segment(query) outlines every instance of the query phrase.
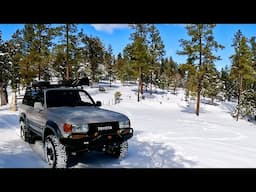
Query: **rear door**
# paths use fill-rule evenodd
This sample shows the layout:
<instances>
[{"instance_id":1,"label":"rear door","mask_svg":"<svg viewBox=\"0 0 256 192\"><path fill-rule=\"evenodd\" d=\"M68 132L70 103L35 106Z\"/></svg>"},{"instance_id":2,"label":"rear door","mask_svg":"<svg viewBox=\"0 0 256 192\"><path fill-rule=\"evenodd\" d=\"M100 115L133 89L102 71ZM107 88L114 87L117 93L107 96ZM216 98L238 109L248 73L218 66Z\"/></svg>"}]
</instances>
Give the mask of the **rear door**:
<instances>
[{"instance_id":1,"label":"rear door","mask_svg":"<svg viewBox=\"0 0 256 192\"><path fill-rule=\"evenodd\" d=\"M37 102L41 102L43 106L44 104L44 100L42 91L39 90L32 92L32 95L31 110L29 110L29 124L33 131L37 133L37 134L42 136L43 129L45 125L45 122L46 110L38 111L37 112L34 108L34 103Z\"/></svg>"}]
</instances>

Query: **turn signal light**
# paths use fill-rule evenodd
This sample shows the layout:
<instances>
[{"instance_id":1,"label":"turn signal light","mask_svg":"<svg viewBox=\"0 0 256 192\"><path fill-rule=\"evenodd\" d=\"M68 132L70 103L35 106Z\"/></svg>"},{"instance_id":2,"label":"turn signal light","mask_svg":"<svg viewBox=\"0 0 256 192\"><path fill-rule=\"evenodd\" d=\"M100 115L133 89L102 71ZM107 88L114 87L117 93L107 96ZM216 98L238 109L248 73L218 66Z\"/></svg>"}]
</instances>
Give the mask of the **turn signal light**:
<instances>
[{"instance_id":1,"label":"turn signal light","mask_svg":"<svg viewBox=\"0 0 256 192\"><path fill-rule=\"evenodd\" d=\"M65 123L63 126L64 132L72 132L72 125L71 124Z\"/></svg>"}]
</instances>

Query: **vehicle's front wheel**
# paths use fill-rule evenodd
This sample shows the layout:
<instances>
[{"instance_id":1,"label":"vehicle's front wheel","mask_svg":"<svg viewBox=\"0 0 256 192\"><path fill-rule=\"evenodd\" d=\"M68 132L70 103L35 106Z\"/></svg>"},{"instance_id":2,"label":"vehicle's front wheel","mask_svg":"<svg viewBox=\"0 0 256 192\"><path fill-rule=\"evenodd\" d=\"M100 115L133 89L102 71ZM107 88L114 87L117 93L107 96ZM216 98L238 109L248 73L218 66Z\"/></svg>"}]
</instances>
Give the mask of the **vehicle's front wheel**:
<instances>
[{"instance_id":1,"label":"vehicle's front wheel","mask_svg":"<svg viewBox=\"0 0 256 192\"><path fill-rule=\"evenodd\" d=\"M127 141L123 141L120 145L116 146L112 146L114 145L109 146L106 152L108 152L106 153L116 158L122 159L123 158L126 156L127 156L128 152L128 143Z\"/></svg>"},{"instance_id":2,"label":"vehicle's front wheel","mask_svg":"<svg viewBox=\"0 0 256 192\"><path fill-rule=\"evenodd\" d=\"M67 161L68 157L65 146L64 145L60 143L59 139L55 136L54 135L50 135L46 137L45 142L44 149L45 153L45 157L48 164L51 168L66 168L67 166Z\"/></svg>"}]
</instances>

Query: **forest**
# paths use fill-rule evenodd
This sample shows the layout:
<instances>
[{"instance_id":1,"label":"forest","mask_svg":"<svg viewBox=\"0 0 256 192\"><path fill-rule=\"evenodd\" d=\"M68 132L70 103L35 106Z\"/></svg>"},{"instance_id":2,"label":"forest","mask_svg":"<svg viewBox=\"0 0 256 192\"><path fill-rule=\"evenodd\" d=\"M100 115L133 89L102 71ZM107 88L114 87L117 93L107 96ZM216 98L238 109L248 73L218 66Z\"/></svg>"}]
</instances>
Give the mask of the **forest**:
<instances>
[{"instance_id":1,"label":"forest","mask_svg":"<svg viewBox=\"0 0 256 192\"><path fill-rule=\"evenodd\" d=\"M99 37L87 35L83 30L78 30L78 24L25 24L23 28L16 31L9 40L4 41L0 30L0 100L1 106L11 102L11 110L17 110L16 103L16 94L21 89L29 85L34 81L45 81L78 79L85 76L89 77L92 86L102 80L108 80L110 86L113 81L120 80L124 85L129 82L133 82L138 84L137 98L138 103L142 98L144 92L148 92L154 94L152 87L157 87L162 89L169 90L175 95L177 88L184 88L186 100L191 99L196 100L196 115L199 116L200 112L200 105L201 97L206 97L211 99L212 105L216 99L223 101L228 101L233 100L238 103L233 115L238 121L239 117L249 116L255 118L256 112L256 36L247 37L239 30L235 33L231 44L233 48L233 53L230 57L231 61L231 67L227 66L218 71L215 65L216 61L221 59L217 52L225 47L216 41L213 32L217 24L188 24L185 26L189 39L179 39L180 45L175 53L186 57L186 63L178 63L171 57L166 57L166 50L159 31L155 24L132 24L128 26L133 30L130 36L130 42L116 55L113 54L113 50L111 44L105 45ZM10 102L8 99L7 87L11 87L14 98Z\"/></svg>"}]
</instances>

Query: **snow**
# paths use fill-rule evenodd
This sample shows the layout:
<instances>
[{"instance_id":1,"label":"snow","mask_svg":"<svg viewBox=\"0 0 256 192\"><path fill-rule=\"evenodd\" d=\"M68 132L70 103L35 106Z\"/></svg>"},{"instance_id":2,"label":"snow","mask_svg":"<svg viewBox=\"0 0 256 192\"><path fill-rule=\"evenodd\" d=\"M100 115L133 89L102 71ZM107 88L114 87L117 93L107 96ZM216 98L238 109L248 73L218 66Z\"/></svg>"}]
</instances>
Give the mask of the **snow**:
<instances>
[{"instance_id":1,"label":"snow","mask_svg":"<svg viewBox=\"0 0 256 192\"><path fill-rule=\"evenodd\" d=\"M16 112L9 112L9 106L5 106L0 108L0 137L1 135L0 144L0 168L30 168L47 167L47 164L42 160L40 156L33 151L30 147L28 143L26 143L22 140L21 139L19 135L18 122L18 113Z\"/></svg>"},{"instance_id":2,"label":"snow","mask_svg":"<svg viewBox=\"0 0 256 192\"><path fill-rule=\"evenodd\" d=\"M180 88L177 95L158 89L152 96L148 93L144 93L145 99L137 103L137 86L134 85L126 86L116 83L110 88L107 83L101 83L105 88L106 92L101 92L96 88L84 87L92 96L95 100L100 100L103 104L102 108L112 110L126 114L130 118L132 127L134 128L134 136L128 142L129 145L128 154L124 159L118 160L99 152L93 152L85 153L72 161L70 167L73 168L89 168L93 167L108 168L188 168L192 167L199 168L245 168L256 167L256 130L255 123L240 119L238 122L231 115L236 103L231 102L215 102L214 106L205 102L201 103L200 115L196 116L194 112L196 101L185 102L184 97L184 91ZM32 145L26 143L20 139L19 132L17 112L12 112L6 107L0 107L0 167L8 168L19 167L48 167L43 158L42 142L39 141ZM119 104L114 104L114 95L116 91L120 91L122 100Z\"/></svg>"}]
</instances>

